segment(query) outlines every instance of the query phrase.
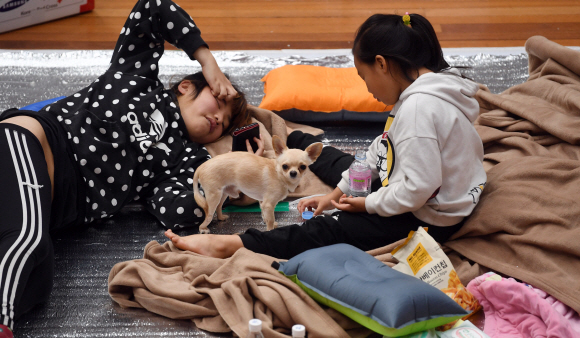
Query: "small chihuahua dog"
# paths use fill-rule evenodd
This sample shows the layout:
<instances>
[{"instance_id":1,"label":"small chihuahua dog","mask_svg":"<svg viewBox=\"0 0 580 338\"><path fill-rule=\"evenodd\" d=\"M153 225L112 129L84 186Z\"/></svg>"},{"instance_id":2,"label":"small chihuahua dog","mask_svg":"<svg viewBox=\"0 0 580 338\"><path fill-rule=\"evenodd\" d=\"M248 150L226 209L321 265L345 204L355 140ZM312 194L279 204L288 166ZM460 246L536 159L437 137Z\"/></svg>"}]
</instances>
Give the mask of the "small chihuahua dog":
<instances>
[{"instance_id":1,"label":"small chihuahua dog","mask_svg":"<svg viewBox=\"0 0 580 338\"><path fill-rule=\"evenodd\" d=\"M205 234L210 233L208 226L212 220L214 212L217 212L217 218L221 221L227 219L227 216L222 214L222 205L227 197L238 198L240 191L252 198L259 201L262 212L262 217L267 226L267 230L271 230L277 226L274 215L274 210L277 203L286 198L289 192L293 192L299 184L302 176L309 165L316 161L322 150L323 146L320 142L312 144L304 150L296 149L288 149L284 143L278 136L274 135L272 139L272 143L277 159L266 158L246 152L232 152L219 155L205 162L196 170L193 178L194 198L198 205L204 209L206 218L199 228L199 232ZM205 197L201 195L198 186L199 181L203 188Z\"/></svg>"}]
</instances>

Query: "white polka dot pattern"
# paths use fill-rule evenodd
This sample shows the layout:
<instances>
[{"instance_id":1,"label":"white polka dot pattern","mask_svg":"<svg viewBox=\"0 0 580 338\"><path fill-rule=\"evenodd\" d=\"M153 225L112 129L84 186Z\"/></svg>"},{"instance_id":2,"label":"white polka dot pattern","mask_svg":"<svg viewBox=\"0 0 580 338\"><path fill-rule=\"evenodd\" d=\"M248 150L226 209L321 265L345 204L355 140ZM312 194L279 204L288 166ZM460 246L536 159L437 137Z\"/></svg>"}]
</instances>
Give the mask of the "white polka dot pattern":
<instances>
[{"instance_id":1,"label":"white polka dot pattern","mask_svg":"<svg viewBox=\"0 0 580 338\"><path fill-rule=\"evenodd\" d=\"M46 109L56 116L66 131L86 185L87 221L112 216L129 200L143 200L152 214L169 227L185 227L198 225L204 218L202 210L194 201L192 189L192 178L196 168L210 156L205 149L185 138L187 130L171 94L165 91L162 82L158 80L159 61L163 53L164 37L189 55L206 43L201 39L199 30L185 11L169 0L141 0L134 8L120 34L108 71L89 86L69 97L52 104ZM160 23L151 26L149 19Z\"/></svg>"}]
</instances>

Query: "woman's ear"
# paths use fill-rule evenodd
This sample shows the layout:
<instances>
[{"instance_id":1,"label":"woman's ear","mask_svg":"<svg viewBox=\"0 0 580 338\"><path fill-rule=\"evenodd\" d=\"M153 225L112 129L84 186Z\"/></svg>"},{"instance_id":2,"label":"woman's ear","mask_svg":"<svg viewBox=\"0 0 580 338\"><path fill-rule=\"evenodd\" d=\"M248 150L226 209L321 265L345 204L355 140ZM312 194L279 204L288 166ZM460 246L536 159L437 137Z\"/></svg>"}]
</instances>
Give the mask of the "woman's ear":
<instances>
[{"instance_id":1,"label":"woman's ear","mask_svg":"<svg viewBox=\"0 0 580 338\"><path fill-rule=\"evenodd\" d=\"M184 80L178 85L178 89L180 93L180 94L185 95L189 93L190 93L193 88L193 84L190 81Z\"/></svg>"}]
</instances>

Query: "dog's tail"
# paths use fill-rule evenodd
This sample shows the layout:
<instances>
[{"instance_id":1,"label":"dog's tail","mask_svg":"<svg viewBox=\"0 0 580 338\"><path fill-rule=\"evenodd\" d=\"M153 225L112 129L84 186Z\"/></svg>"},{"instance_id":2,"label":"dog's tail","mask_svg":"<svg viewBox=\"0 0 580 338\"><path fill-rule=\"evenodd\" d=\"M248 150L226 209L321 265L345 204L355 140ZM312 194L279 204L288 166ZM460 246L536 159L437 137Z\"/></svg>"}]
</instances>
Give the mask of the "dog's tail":
<instances>
[{"instance_id":1,"label":"dog's tail","mask_svg":"<svg viewBox=\"0 0 580 338\"><path fill-rule=\"evenodd\" d=\"M207 215L208 213L208 205L206 200L204 196L200 193L198 185L199 179L199 170L196 170L194 174L193 181L194 198L197 204L203 209L205 214Z\"/></svg>"}]
</instances>

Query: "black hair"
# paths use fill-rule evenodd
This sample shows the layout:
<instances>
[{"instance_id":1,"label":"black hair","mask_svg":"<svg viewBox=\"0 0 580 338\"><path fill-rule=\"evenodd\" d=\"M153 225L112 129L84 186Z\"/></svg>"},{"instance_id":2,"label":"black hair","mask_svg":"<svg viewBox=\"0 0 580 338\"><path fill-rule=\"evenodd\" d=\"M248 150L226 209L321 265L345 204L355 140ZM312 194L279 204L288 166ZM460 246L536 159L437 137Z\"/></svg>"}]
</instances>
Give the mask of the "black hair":
<instances>
[{"instance_id":1,"label":"black hair","mask_svg":"<svg viewBox=\"0 0 580 338\"><path fill-rule=\"evenodd\" d=\"M427 19L418 14L410 14L410 27L403 22L402 16L393 14L375 14L370 17L361 25L357 31L352 50L353 55L366 64L373 64L377 55L382 55L388 62L393 61L399 66L402 73L411 83L415 80L411 77L411 72L418 72L419 68L424 67L436 73L449 68L449 64L445 61L441 47L433 27Z\"/></svg>"},{"instance_id":2,"label":"black hair","mask_svg":"<svg viewBox=\"0 0 580 338\"><path fill-rule=\"evenodd\" d=\"M249 111L247 108L248 104L244 94L237 86L232 83L233 88L239 93L233 98L232 115L232 120L227 129L224 129L222 136L232 132L235 129L247 125L250 121ZM179 81L172 84L170 84L170 89L174 92L177 97L182 96L178 88L180 83L184 81L188 81L193 84L195 89L193 93L193 100L196 99L205 87L210 87L202 72L198 72L193 74L186 76ZM229 75L225 74L224 75L229 79Z\"/></svg>"}]
</instances>

